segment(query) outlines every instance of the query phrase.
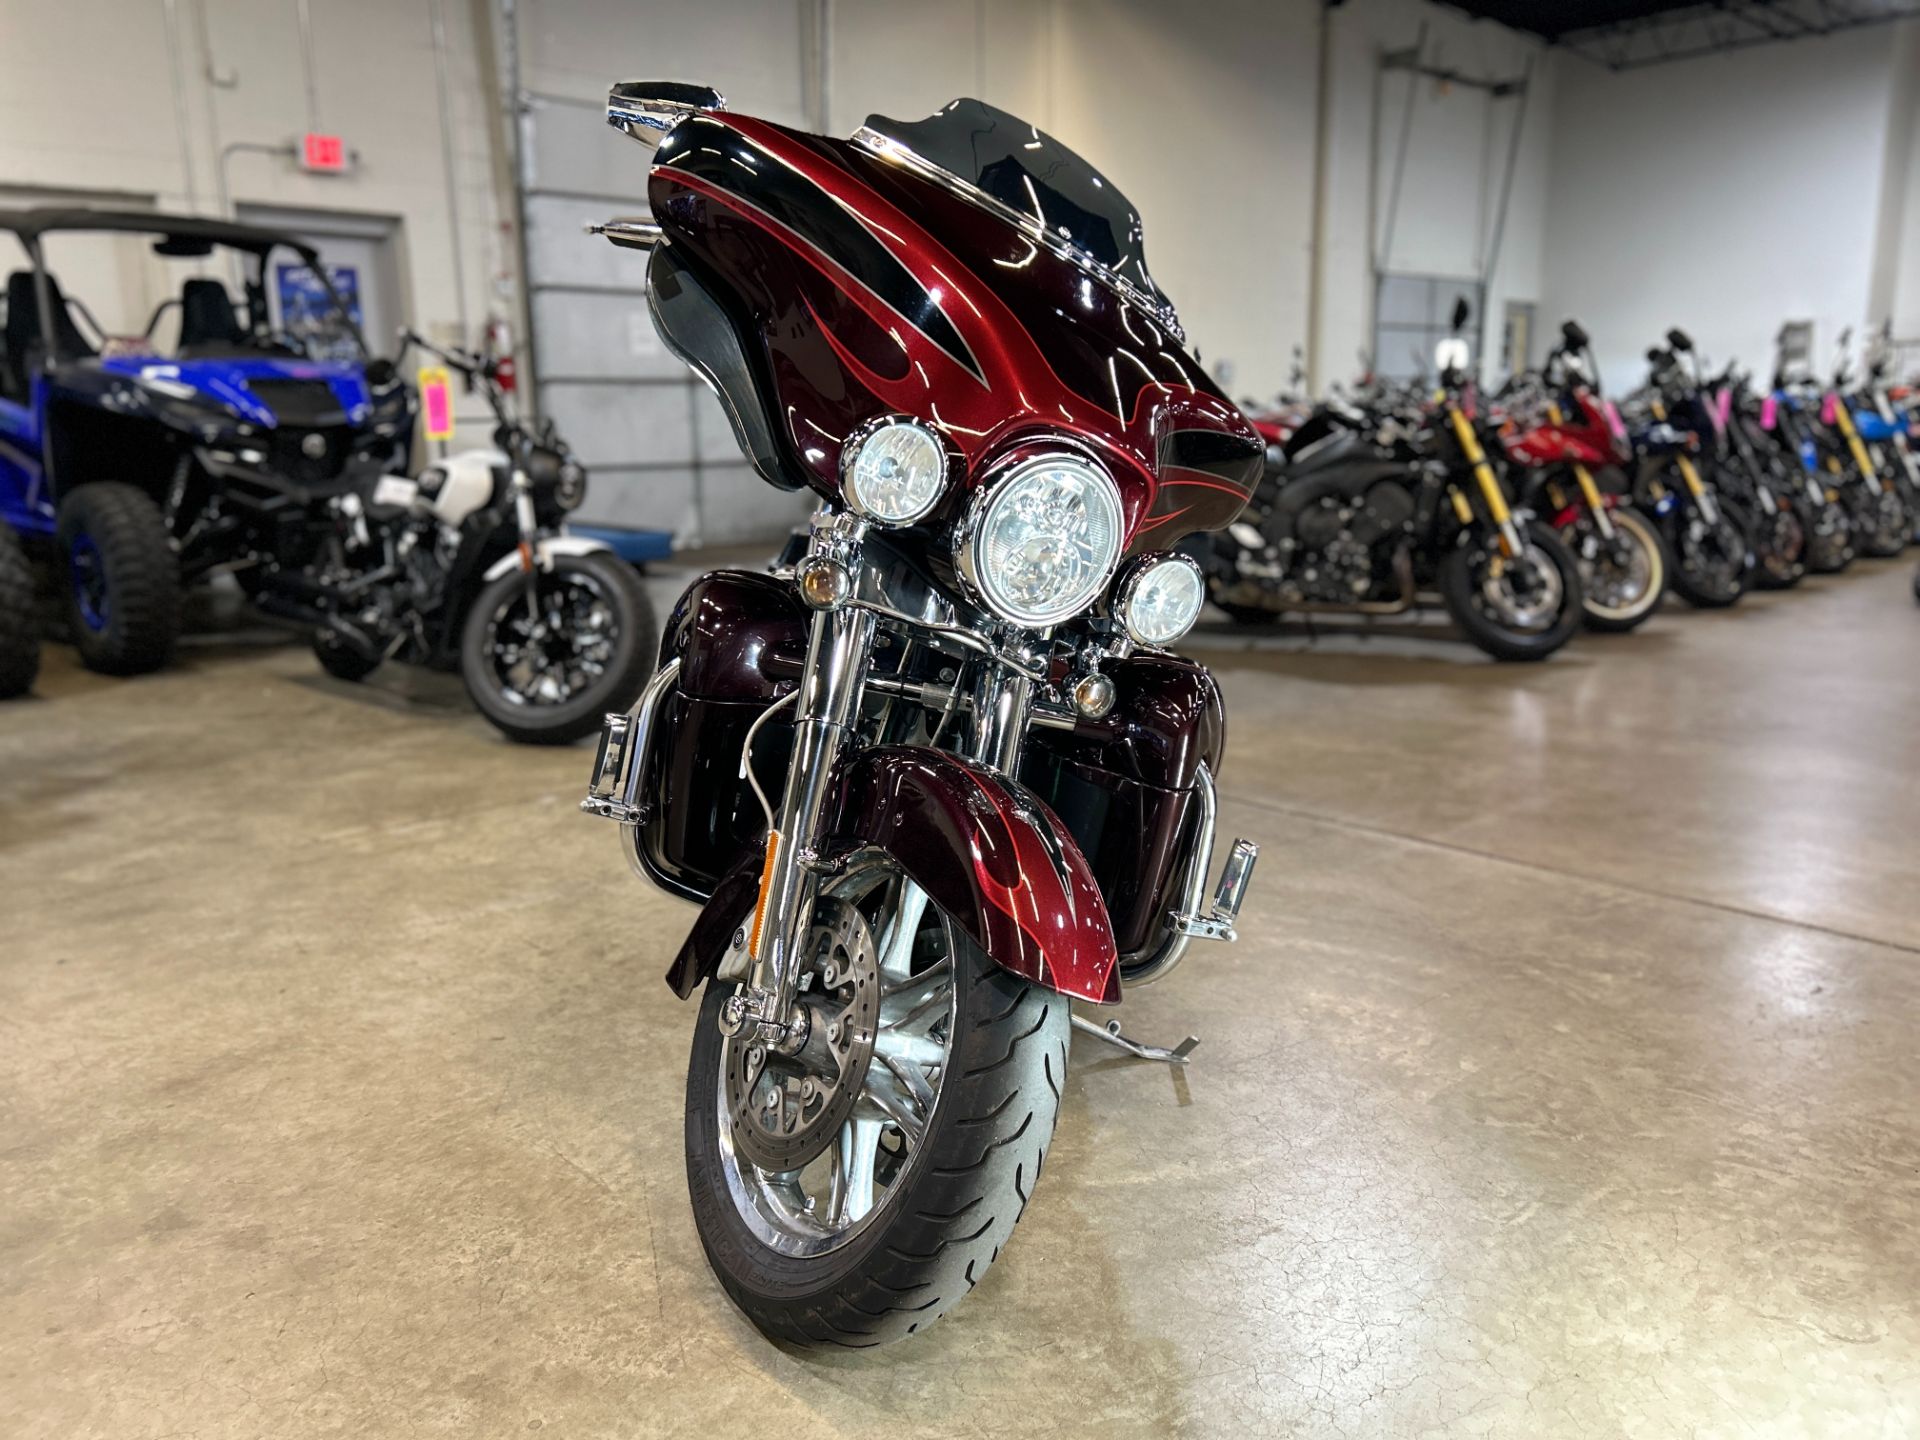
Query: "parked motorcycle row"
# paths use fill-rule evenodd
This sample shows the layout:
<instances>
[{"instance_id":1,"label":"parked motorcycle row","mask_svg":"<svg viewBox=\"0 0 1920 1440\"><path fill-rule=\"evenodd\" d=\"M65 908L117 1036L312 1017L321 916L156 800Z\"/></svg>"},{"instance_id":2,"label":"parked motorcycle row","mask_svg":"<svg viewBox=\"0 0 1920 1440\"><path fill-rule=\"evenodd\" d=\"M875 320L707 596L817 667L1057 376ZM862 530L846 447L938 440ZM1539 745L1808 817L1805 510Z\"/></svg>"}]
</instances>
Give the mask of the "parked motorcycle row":
<instances>
[{"instance_id":1,"label":"parked motorcycle row","mask_svg":"<svg viewBox=\"0 0 1920 1440\"><path fill-rule=\"evenodd\" d=\"M1234 620L1251 625L1318 610L1389 616L1437 601L1474 644L1499 660L1541 660L1581 628L1628 632L1654 614L1668 589L1697 608L1732 606L1750 588L1788 588L1810 572L1837 573L1858 557L1897 556L1920 530L1920 390L1889 377L1884 338L1860 374L1850 368L1843 334L1838 364L1824 380L1779 364L1764 389L1733 364L1709 376L1691 338L1676 328L1646 352L1647 382L1617 404L1603 393L1587 332L1570 320L1541 369L1513 377L1493 396L1480 395L1457 339L1440 345L1438 389L1364 382L1350 396L1278 407L1258 420L1268 444L1266 472L1245 515L1198 547L1211 599ZM1456 337L1470 318L1462 301L1452 316Z\"/></svg>"},{"instance_id":2,"label":"parked motorcycle row","mask_svg":"<svg viewBox=\"0 0 1920 1440\"><path fill-rule=\"evenodd\" d=\"M179 634L183 590L229 572L260 611L308 632L319 664L339 679L361 680L390 659L459 671L480 713L513 740L566 744L594 731L607 707L626 703L650 670L656 626L638 576L602 542L567 533L566 516L585 499L587 475L549 422L537 431L517 417L497 360L403 334L395 357L374 357L311 247L289 235L208 218L84 209L0 213L30 263L9 275L0 363L0 698L26 693L39 670L36 586L44 573L58 592L67 632L88 668L128 676L165 666ZM71 234L133 234L170 262L233 258L244 278L240 305L215 275L194 273L137 334L109 334L80 299L68 299L46 261L48 237ZM496 420L491 446L441 456L408 478L417 402L398 365L410 350L429 355L485 394ZM323 286L331 309L296 334L288 317L272 317L264 281L275 254L295 256ZM338 344L316 353L314 324Z\"/></svg>"}]
</instances>

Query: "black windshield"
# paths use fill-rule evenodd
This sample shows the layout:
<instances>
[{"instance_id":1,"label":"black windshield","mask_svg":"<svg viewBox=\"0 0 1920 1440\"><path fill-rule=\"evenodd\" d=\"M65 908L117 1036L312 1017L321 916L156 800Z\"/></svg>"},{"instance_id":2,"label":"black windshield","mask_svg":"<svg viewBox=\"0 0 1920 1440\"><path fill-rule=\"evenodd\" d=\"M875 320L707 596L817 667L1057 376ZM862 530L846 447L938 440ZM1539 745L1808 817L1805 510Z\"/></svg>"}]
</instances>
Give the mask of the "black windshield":
<instances>
[{"instance_id":1,"label":"black windshield","mask_svg":"<svg viewBox=\"0 0 1920 1440\"><path fill-rule=\"evenodd\" d=\"M878 115L867 118L867 128L904 147L1035 221L1170 310L1170 305L1147 271L1142 227L1137 210L1123 193L1075 152L1029 123L976 99L959 99L922 121L902 122Z\"/></svg>"}]
</instances>

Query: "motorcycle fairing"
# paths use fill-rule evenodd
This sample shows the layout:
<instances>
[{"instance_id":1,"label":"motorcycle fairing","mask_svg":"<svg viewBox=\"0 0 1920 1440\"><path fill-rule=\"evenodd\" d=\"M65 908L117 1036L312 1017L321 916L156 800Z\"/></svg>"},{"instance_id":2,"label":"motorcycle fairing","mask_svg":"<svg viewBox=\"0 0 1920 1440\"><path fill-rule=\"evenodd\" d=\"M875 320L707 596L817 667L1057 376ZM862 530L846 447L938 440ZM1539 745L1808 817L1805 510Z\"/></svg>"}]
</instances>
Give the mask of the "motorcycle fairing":
<instances>
[{"instance_id":1,"label":"motorcycle fairing","mask_svg":"<svg viewBox=\"0 0 1920 1440\"><path fill-rule=\"evenodd\" d=\"M648 190L654 214L677 251L730 314L753 317L750 363L771 380L784 463L821 494L837 498L841 447L856 425L882 413L910 413L934 423L957 451L970 484L1007 445L1039 432L1070 433L1096 448L1118 480L1131 549L1160 548L1193 531L1220 528L1235 518L1257 481L1265 448L1257 433L1155 316L1000 218L904 163L858 143L810 136L745 116L698 114L678 123L659 147ZM952 513L966 498L963 483L947 502Z\"/></svg>"},{"instance_id":2,"label":"motorcycle fairing","mask_svg":"<svg viewBox=\"0 0 1920 1440\"><path fill-rule=\"evenodd\" d=\"M826 857L839 858L870 845L882 850L1001 967L1039 986L1098 1004L1118 1001L1117 949L1106 904L1087 862L1060 819L1024 785L947 752L892 745L863 752L850 763L840 781L834 830L823 846Z\"/></svg>"}]
</instances>

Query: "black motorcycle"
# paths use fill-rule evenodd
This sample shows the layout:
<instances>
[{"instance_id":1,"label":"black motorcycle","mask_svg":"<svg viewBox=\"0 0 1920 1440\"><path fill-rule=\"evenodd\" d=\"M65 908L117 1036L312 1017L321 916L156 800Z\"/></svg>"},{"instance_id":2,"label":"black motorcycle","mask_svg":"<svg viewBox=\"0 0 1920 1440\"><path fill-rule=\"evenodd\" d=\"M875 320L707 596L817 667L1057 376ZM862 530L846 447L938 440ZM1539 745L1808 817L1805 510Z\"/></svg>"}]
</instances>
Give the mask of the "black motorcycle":
<instances>
[{"instance_id":1,"label":"black motorcycle","mask_svg":"<svg viewBox=\"0 0 1920 1440\"><path fill-rule=\"evenodd\" d=\"M1718 608L1734 605L1745 592L1753 558L1746 515L1723 495L1701 466L1701 429L1709 429L1696 404L1697 390L1681 383L1684 375L1673 352L1656 346L1647 352L1650 369L1649 385L1623 405L1638 465L1634 480L1634 502L1656 520L1675 563L1671 581L1673 590L1695 607ZM1670 399L1680 402L1679 411L1669 410Z\"/></svg>"},{"instance_id":2,"label":"black motorcycle","mask_svg":"<svg viewBox=\"0 0 1920 1440\"><path fill-rule=\"evenodd\" d=\"M628 705L648 675L656 642L656 620L636 573L601 542L567 534L564 517L584 500L587 476L548 421L537 430L516 418L493 359L430 344L409 332L402 340L435 356L484 392L497 419L492 447L458 452L426 466L416 479L349 469L334 482L311 486L254 471L224 477L256 505L255 531L272 542L243 560L234 575L261 611L312 628L314 653L330 675L356 682L390 659L459 671L479 711L509 738L526 743L567 744L597 730L604 712ZM386 366L385 383L399 384L394 367Z\"/></svg>"},{"instance_id":3,"label":"black motorcycle","mask_svg":"<svg viewBox=\"0 0 1920 1440\"><path fill-rule=\"evenodd\" d=\"M1415 410L1410 396L1370 411L1342 401L1322 405L1283 443L1242 519L1207 539L1203 560L1210 600L1238 623L1266 623L1285 613L1335 612L1381 616L1405 613L1433 591L1470 641L1497 660L1545 659L1567 641L1582 622L1583 593L1575 557L1549 527L1509 504L1472 418L1471 386L1459 364L1442 363L1442 396L1437 406ZM1466 318L1456 309L1456 332Z\"/></svg>"}]
</instances>

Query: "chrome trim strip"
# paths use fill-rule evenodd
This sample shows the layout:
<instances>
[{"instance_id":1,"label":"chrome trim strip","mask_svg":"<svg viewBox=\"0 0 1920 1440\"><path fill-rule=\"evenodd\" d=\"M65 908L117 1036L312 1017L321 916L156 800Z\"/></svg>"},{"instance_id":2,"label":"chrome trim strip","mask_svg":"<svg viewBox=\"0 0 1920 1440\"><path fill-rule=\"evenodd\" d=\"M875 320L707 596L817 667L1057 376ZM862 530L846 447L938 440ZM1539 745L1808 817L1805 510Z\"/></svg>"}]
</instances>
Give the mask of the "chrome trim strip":
<instances>
[{"instance_id":1,"label":"chrome trim strip","mask_svg":"<svg viewBox=\"0 0 1920 1440\"><path fill-rule=\"evenodd\" d=\"M854 133L852 140L880 157L899 164L1015 227L1022 235L1096 279L1126 301L1147 314L1184 346L1187 337L1172 305L1162 301L1027 214L930 161L908 147L864 125Z\"/></svg>"}]
</instances>

